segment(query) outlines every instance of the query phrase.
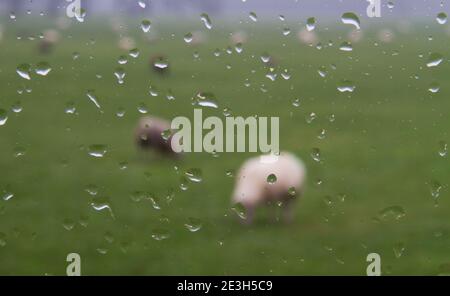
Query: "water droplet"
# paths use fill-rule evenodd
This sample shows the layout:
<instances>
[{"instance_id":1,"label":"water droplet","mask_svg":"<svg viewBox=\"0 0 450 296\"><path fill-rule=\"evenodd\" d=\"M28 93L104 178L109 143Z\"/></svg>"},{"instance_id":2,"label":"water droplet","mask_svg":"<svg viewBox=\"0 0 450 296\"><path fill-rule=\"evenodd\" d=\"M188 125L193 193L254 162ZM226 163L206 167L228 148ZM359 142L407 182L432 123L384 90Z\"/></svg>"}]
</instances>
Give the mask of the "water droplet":
<instances>
[{"instance_id":1,"label":"water droplet","mask_svg":"<svg viewBox=\"0 0 450 296\"><path fill-rule=\"evenodd\" d=\"M142 8L146 8L146 3L143 1L138 1L139 6Z\"/></svg>"},{"instance_id":2,"label":"water droplet","mask_svg":"<svg viewBox=\"0 0 450 296\"><path fill-rule=\"evenodd\" d=\"M428 66L426 67L435 67L439 65L443 60L443 56L441 54L437 53L431 53L429 57L426 65Z\"/></svg>"},{"instance_id":3,"label":"water droplet","mask_svg":"<svg viewBox=\"0 0 450 296\"><path fill-rule=\"evenodd\" d=\"M308 31L312 31L314 30L316 25L316 21L314 17L311 17L307 19L306 27Z\"/></svg>"},{"instance_id":4,"label":"water droplet","mask_svg":"<svg viewBox=\"0 0 450 296\"><path fill-rule=\"evenodd\" d=\"M120 55L118 59L118 63L121 65L127 64L128 62L128 60L127 56L123 55Z\"/></svg>"},{"instance_id":5,"label":"water droplet","mask_svg":"<svg viewBox=\"0 0 450 296\"><path fill-rule=\"evenodd\" d=\"M21 65L17 66L16 71L19 76L27 80L31 80L30 71L31 73L31 67L29 64L23 63L25 64L19 64Z\"/></svg>"},{"instance_id":6,"label":"water droplet","mask_svg":"<svg viewBox=\"0 0 450 296\"><path fill-rule=\"evenodd\" d=\"M46 62L41 62L37 64L35 70L36 74L43 76L47 76L47 75L52 69L50 65Z\"/></svg>"},{"instance_id":7,"label":"water droplet","mask_svg":"<svg viewBox=\"0 0 450 296\"><path fill-rule=\"evenodd\" d=\"M85 191L89 193L92 197L93 196L97 195L98 191L98 187L96 185L92 184L88 184L85 189Z\"/></svg>"},{"instance_id":8,"label":"water droplet","mask_svg":"<svg viewBox=\"0 0 450 296\"><path fill-rule=\"evenodd\" d=\"M349 24L355 26L356 29L360 29L360 21L357 15L351 12L347 12L342 15L341 19L344 24Z\"/></svg>"},{"instance_id":9,"label":"water droplet","mask_svg":"<svg viewBox=\"0 0 450 296\"><path fill-rule=\"evenodd\" d=\"M107 146L105 145L100 144L97 144L89 146L88 153L89 155L97 158L101 158L104 157L107 152Z\"/></svg>"},{"instance_id":10,"label":"water droplet","mask_svg":"<svg viewBox=\"0 0 450 296\"><path fill-rule=\"evenodd\" d=\"M321 129L319 132L318 136L316 137L321 140L325 139L326 135L326 131L325 129Z\"/></svg>"},{"instance_id":11,"label":"water droplet","mask_svg":"<svg viewBox=\"0 0 450 296\"><path fill-rule=\"evenodd\" d=\"M339 92L353 92L356 87L352 81L348 80L342 80L339 84L337 88Z\"/></svg>"},{"instance_id":12,"label":"water droplet","mask_svg":"<svg viewBox=\"0 0 450 296\"><path fill-rule=\"evenodd\" d=\"M252 12L250 12L249 15L249 17L252 21L257 22L257 17L256 13Z\"/></svg>"},{"instance_id":13,"label":"water droplet","mask_svg":"<svg viewBox=\"0 0 450 296\"><path fill-rule=\"evenodd\" d=\"M394 254L397 259L401 257L405 250L405 246L404 243L397 243L393 248Z\"/></svg>"},{"instance_id":14,"label":"water droplet","mask_svg":"<svg viewBox=\"0 0 450 296\"><path fill-rule=\"evenodd\" d=\"M112 219L115 219L114 212L113 214L112 208L109 202L109 199L105 197L100 197L94 196L93 199L92 203L91 201L91 206L95 211L100 212L107 211Z\"/></svg>"},{"instance_id":15,"label":"water droplet","mask_svg":"<svg viewBox=\"0 0 450 296\"><path fill-rule=\"evenodd\" d=\"M0 109L0 126L6 125L4 124L6 123L8 119L8 115L6 110L2 109Z\"/></svg>"},{"instance_id":16,"label":"water droplet","mask_svg":"<svg viewBox=\"0 0 450 296\"><path fill-rule=\"evenodd\" d=\"M246 218L247 220L246 209L241 203L237 203L231 207L231 210L240 218L245 220Z\"/></svg>"},{"instance_id":17,"label":"water droplet","mask_svg":"<svg viewBox=\"0 0 450 296\"><path fill-rule=\"evenodd\" d=\"M381 221L386 221L399 220L403 218L406 214L404 209L400 206L391 206L386 208L385 208L380 211L378 216Z\"/></svg>"},{"instance_id":18,"label":"water droplet","mask_svg":"<svg viewBox=\"0 0 450 296\"><path fill-rule=\"evenodd\" d=\"M184 224L185 228L191 232L195 232L199 231L202 227L202 222L200 219L189 217L187 223Z\"/></svg>"},{"instance_id":19,"label":"water droplet","mask_svg":"<svg viewBox=\"0 0 450 296\"><path fill-rule=\"evenodd\" d=\"M439 150L438 152L441 157L446 157L448 153L448 146L446 142L442 141L440 141L439 144Z\"/></svg>"},{"instance_id":20,"label":"water droplet","mask_svg":"<svg viewBox=\"0 0 450 296\"><path fill-rule=\"evenodd\" d=\"M211 29L212 28L212 24L208 14L204 13L203 12L200 16L201 20L207 29Z\"/></svg>"},{"instance_id":21,"label":"water droplet","mask_svg":"<svg viewBox=\"0 0 450 296\"><path fill-rule=\"evenodd\" d=\"M306 122L309 124L313 122L317 117L317 116L315 112L311 112L306 118Z\"/></svg>"},{"instance_id":22,"label":"water droplet","mask_svg":"<svg viewBox=\"0 0 450 296\"><path fill-rule=\"evenodd\" d=\"M436 17L436 21L440 24L442 25L447 23L447 14L443 12L439 13L438 13Z\"/></svg>"},{"instance_id":23,"label":"water droplet","mask_svg":"<svg viewBox=\"0 0 450 296\"><path fill-rule=\"evenodd\" d=\"M63 226L66 230L71 231L75 226L75 222L73 220L69 219L64 219L63 222Z\"/></svg>"},{"instance_id":24,"label":"water droplet","mask_svg":"<svg viewBox=\"0 0 450 296\"><path fill-rule=\"evenodd\" d=\"M300 98L295 98L292 102L292 106L297 107L301 106L300 105Z\"/></svg>"},{"instance_id":25,"label":"water droplet","mask_svg":"<svg viewBox=\"0 0 450 296\"><path fill-rule=\"evenodd\" d=\"M440 89L440 84L437 82L432 82L429 86L428 90L432 93L438 93Z\"/></svg>"},{"instance_id":26,"label":"water droplet","mask_svg":"<svg viewBox=\"0 0 450 296\"><path fill-rule=\"evenodd\" d=\"M86 96L87 94L87 96L92 103L94 103L95 106L99 109L101 109L101 107L99 103L99 101L96 95L94 90L88 90Z\"/></svg>"},{"instance_id":27,"label":"water droplet","mask_svg":"<svg viewBox=\"0 0 450 296\"><path fill-rule=\"evenodd\" d=\"M12 199L14 197L14 193L7 191L5 191L4 193L3 191L2 198L4 201L8 201Z\"/></svg>"},{"instance_id":28,"label":"water droplet","mask_svg":"<svg viewBox=\"0 0 450 296\"><path fill-rule=\"evenodd\" d=\"M141 22L141 28L145 33L149 32L149 31L151 27L151 21L147 19L146 19Z\"/></svg>"},{"instance_id":29,"label":"water droplet","mask_svg":"<svg viewBox=\"0 0 450 296\"><path fill-rule=\"evenodd\" d=\"M217 109L218 108L218 104L214 94L209 92L198 92L195 97L192 98L193 104L193 105L197 105L199 106L213 108Z\"/></svg>"},{"instance_id":30,"label":"water droplet","mask_svg":"<svg viewBox=\"0 0 450 296\"><path fill-rule=\"evenodd\" d=\"M140 53L139 49L135 48L133 50L132 48L129 52L129 55L134 58L138 58L140 54Z\"/></svg>"},{"instance_id":31,"label":"water droplet","mask_svg":"<svg viewBox=\"0 0 450 296\"><path fill-rule=\"evenodd\" d=\"M168 230L161 228L157 228L152 231L152 235L151 236L154 240L161 241L169 238L170 236L170 234Z\"/></svg>"},{"instance_id":32,"label":"water droplet","mask_svg":"<svg viewBox=\"0 0 450 296\"><path fill-rule=\"evenodd\" d=\"M430 188L430 192L433 199L434 199L436 206L438 202L438 199L440 196L441 191L443 187L442 186L438 181L434 180L431 180L429 184Z\"/></svg>"},{"instance_id":33,"label":"water droplet","mask_svg":"<svg viewBox=\"0 0 450 296\"><path fill-rule=\"evenodd\" d=\"M184 37L184 41L187 43L191 43L193 39L193 34L189 32L190 33L185 34Z\"/></svg>"},{"instance_id":34,"label":"water droplet","mask_svg":"<svg viewBox=\"0 0 450 296\"><path fill-rule=\"evenodd\" d=\"M313 148L311 152L311 156L314 161L319 162L321 161L321 152L319 148Z\"/></svg>"},{"instance_id":35,"label":"water droplet","mask_svg":"<svg viewBox=\"0 0 450 296\"><path fill-rule=\"evenodd\" d=\"M288 189L288 193L290 197L296 197L297 195L297 191L295 187L291 187Z\"/></svg>"},{"instance_id":36,"label":"water droplet","mask_svg":"<svg viewBox=\"0 0 450 296\"><path fill-rule=\"evenodd\" d=\"M277 178L275 174L269 174L267 177L267 181L269 184L273 184L277 182Z\"/></svg>"},{"instance_id":37,"label":"water droplet","mask_svg":"<svg viewBox=\"0 0 450 296\"><path fill-rule=\"evenodd\" d=\"M161 57L156 58L154 62L154 66L159 69L165 69L169 67L169 63L166 58L161 56Z\"/></svg>"},{"instance_id":38,"label":"water droplet","mask_svg":"<svg viewBox=\"0 0 450 296\"><path fill-rule=\"evenodd\" d=\"M202 172L201 170L196 168L192 168L185 172L186 177L192 182L197 183L202 182Z\"/></svg>"},{"instance_id":39,"label":"water droplet","mask_svg":"<svg viewBox=\"0 0 450 296\"><path fill-rule=\"evenodd\" d=\"M126 75L126 74L125 70L121 67L115 69L114 74L119 84L123 84L124 83L124 79Z\"/></svg>"},{"instance_id":40,"label":"water droplet","mask_svg":"<svg viewBox=\"0 0 450 296\"><path fill-rule=\"evenodd\" d=\"M353 47L351 43L346 41L342 43L339 48L342 51L346 51L348 52L353 50Z\"/></svg>"}]
</instances>

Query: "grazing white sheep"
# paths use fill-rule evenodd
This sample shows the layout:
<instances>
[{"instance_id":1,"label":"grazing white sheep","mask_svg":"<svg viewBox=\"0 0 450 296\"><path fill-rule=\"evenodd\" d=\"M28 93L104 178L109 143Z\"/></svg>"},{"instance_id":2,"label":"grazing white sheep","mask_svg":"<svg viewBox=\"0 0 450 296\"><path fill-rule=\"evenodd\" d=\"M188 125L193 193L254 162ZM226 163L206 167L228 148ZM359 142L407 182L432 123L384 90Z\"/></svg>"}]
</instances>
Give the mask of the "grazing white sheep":
<instances>
[{"instance_id":1,"label":"grazing white sheep","mask_svg":"<svg viewBox=\"0 0 450 296\"><path fill-rule=\"evenodd\" d=\"M284 152L277 156L267 156L252 158L245 162L239 171L234 192L232 198L233 205L240 204L245 208L246 212L245 222L251 223L253 220L256 207L266 204L281 204L283 211L283 218L286 220L292 220L291 204L294 199L300 196L303 192L306 174L306 170L302 161L292 154Z\"/></svg>"},{"instance_id":2,"label":"grazing white sheep","mask_svg":"<svg viewBox=\"0 0 450 296\"><path fill-rule=\"evenodd\" d=\"M135 131L135 140L138 147L144 150L152 149L162 154L176 156L176 152L174 152L171 146L171 123L167 120L151 116L145 116L147 117L142 117L139 121Z\"/></svg>"},{"instance_id":3,"label":"grazing white sheep","mask_svg":"<svg viewBox=\"0 0 450 296\"><path fill-rule=\"evenodd\" d=\"M311 31L309 31L305 28L304 28L298 32L297 37L300 42L311 46L319 42L319 38L315 32Z\"/></svg>"}]
</instances>

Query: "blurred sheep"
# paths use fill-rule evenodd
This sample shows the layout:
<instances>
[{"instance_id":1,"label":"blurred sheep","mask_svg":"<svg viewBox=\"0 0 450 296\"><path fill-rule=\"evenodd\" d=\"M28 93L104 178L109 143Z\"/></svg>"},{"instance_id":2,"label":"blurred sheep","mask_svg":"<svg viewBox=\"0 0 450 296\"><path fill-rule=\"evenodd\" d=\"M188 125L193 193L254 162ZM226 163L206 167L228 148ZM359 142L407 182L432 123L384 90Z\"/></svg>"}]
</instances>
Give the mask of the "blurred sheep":
<instances>
[{"instance_id":1,"label":"blurred sheep","mask_svg":"<svg viewBox=\"0 0 450 296\"><path fill-rule=\"evenodd\" d=\"M49 29L45 31L44 30L43 37L38 44L38 52L41 54L50 54L53 50L54 46L58 43L61 37L59 31L58 31L54 29Z\"/></svg>"},{"instance_id":2,"label":"blurred sheep","mask_svg":"<svg viewBox=\"0 0 450 296\"><path fill-rule=\"evenodd\" d=\"M135 141L137 146L142 150L153 150L161 154L166 155L176 156L178 154L172 150L171 143L172 134L171 131L171 123L167 120L152 116L145 116L140 119L137 126L135 130Z\"/></svg>"},{"instance_id":3,"label":"blurred sheep","mask_svg":"<svg viewBox=\"0 0 450 296\"><path fill-rule=\"evenodd\" d=\"M244 223L252 223L256 208L263 205L272 204L281 205L283 218L287 221L292 220L292 201L301 196L303 192L306 175L306 170L302 161L292 154L284 152L277 156L267 156L252 158L248 160L243 164L238 173L234 192L232 198L232 203L235 205L239 204L245 209L246 215Z\"/></svg>"}]
</instances>

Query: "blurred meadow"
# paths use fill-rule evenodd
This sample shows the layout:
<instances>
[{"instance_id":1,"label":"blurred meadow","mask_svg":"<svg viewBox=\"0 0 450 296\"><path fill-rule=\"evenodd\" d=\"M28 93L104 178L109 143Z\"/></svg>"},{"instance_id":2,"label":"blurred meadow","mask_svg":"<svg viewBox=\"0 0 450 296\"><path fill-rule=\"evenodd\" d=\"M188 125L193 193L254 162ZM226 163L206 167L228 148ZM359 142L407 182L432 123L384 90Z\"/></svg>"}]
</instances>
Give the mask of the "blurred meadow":
<instances>
[{"instance_id":1,"label":"blurred meadow","mask_svg":"<svg viewBox=\"0 0 450 296\"><path fill-rule=\"evenodd\" d=\"M48 55L39 52L40 34L55 25L53 21L30 17L16 20L3 19L4 38L0 41L0 112L2 124L0 128L0 275L65 275L67 254L74 252L81 254L83 275L225 275L229 274L310 275L366 275L366 255L375 251L381 255L383 274L433 275L450 273L450 205L448 186L450 175L447 147L450 122L450 72L447 28L432 19L401 26L397 22L366 26L362 24L362 39L352 43L352 50L341 50L354 26L340 22L318 23L312 33L318 38L311 44L300 43L296 34L306 26L275 19L266 23L247 21L239 23L213 21L212 30L205 28L200 19L187 22L153 22L148 33L140 29L141 19L127 19L116 33L111 18L83 24L71 19L69 28L59 30L60 38ZM305 162L308 172L307 190L295 207L295 220L289 224L268 219L265 208L260 210L253 225L240 225L230 203L234 182L234 173L252 153L191 153L176 161L137 151L132 133L143 112L170 119L176 116L193 117L192 99L200 90L214 94L219 108L204 108L204 116L280 116L281 150L293 152ZM161 76L151 70L150 57L159 54L165 55L169 64L169 74ZM238 31L246 32L246 42L236 48L229 36ZM119 39L125 36L135 39L135 45L127 49L118 48ZM275 59L273 81L267 75L271 70L261 59L269 55ZM185 42L191 32L202 35L202 42ZM29 64L30 81L18 75L17 68L26 69ZM124 83L118 84L116 71L125 72ZM41 66L51 71L45 75L37 75ZM100 109L89 99L88 93L97 98ZM195 172L196 180L189 179L189 172ZM380 31L389 38L380 41Z\"/></svg>"}]
</instances>

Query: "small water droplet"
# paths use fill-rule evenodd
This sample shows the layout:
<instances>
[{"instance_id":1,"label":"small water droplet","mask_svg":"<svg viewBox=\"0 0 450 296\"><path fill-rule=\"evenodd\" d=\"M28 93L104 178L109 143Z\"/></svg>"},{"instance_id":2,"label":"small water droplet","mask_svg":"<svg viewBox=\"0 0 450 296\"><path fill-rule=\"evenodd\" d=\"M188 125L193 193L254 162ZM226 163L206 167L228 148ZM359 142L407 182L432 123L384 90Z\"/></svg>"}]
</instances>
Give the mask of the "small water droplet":
<instances>
[{"instance_id":1,"label":"small water droplet","mask_svg":"<svg viewBox=\"0 0 450 296\"><path fill-rule=\"evenodd\" d=\"M319 148L313 148L311 152L311 156L314 161L319 162L321 161L321 152Z\"/></svg>"},{"instance_id":2,"label":"small water droplet","mask_svg":"<svg viewBox=\"0 0 450 296\"><path fill-rule=\"evenodd\" d=\"M267 177L267 181L269 184L273 184L277 182L277 178L275 174L269 174Z\"/></svg>"},{"instance_id":3,"label":"small water droplet","mask_svg":"<svg viewBox=\"0 0 450 296\"><path fill-rule=\"evenodd\" d=\"M151 236L154 240L161 241L169 238L170 236L170 234L168 230L163 228L157 228L152 231L152 235Z\"/></svg>"},{"instance_id":4,"label":"small water droplet","mask_svg":"<svg viewBox=\"0 0 450 296\"><path fill-rule=\"evenodd\" d=\"M448 153L448 146L446 142L442 141L440 141L439 144L439 150L438 152L441 157L446 157Z\"/></svg>"},{"instance_id":5,"label":"small water droplet","mask_svg":"<svg viewBox=\"0 0 450 296\"><path fill-rule=\"evenodd\" d=\"M202 222L200 219L189 217L187 223L184 224L185 228L191 232L195 232L199 231L202 227Z\"/></svg>"},{"instance_id":6,"label":"small water droplet","mask_svg":"<svg viewBox=\"0 0 450 296\"><path fill-rule=\"evenodd\" d=\"M231 210L240 218L245 220L246 218L247 220L246 209L241 203L237 203L231 207Z\"/></svg>"}]
</instances>

